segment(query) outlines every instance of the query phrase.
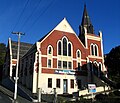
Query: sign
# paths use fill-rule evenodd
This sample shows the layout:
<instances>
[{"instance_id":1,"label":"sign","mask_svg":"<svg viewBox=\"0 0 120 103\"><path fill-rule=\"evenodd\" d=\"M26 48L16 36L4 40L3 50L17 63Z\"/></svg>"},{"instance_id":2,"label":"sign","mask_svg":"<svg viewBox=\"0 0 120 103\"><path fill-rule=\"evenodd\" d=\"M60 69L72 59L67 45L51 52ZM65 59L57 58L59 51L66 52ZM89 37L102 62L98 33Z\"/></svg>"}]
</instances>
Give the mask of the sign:
<instances>
[{"instance_id":1,"label":"sign","mask_svg":"<svg viewBox=\"0 0 120 103\"><path fill-rule=\"evenodd\" d=\"M71 70L55 70L55 74L66 74L71 75L75 75L75 71Z\"/></svg>"},{"instance_id":2,"label":"sign","mask_svg":"<svg viewBox=\"0 0 120 103\"><path fill-rule=\"evenodd\" d=\"M95 93L96 91L96 85L94 84L88 84L88 89L89 93Z\"/></svg>"}]
</instances>

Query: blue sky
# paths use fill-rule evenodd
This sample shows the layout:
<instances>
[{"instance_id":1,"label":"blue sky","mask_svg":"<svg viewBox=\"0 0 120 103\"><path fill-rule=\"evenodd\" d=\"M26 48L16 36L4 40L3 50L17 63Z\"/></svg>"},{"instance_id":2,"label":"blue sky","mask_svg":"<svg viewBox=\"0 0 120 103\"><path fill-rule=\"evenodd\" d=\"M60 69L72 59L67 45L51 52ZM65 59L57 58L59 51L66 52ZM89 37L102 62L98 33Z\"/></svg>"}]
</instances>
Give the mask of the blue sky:
<instances>
[{"instance_id":1,"label":"blue sky","mask_svg":"<svg viewBox=\"0 0 120 103\"><path fill-rule=\"evenodd\" d=\"M23 32L27 35L21 37L21 41L23 42L34 43L42 37L52 29L65 17L66 17L68 21L78 36L79 33L79 29L78 28L81 23L84 5L86 3L88 13L95 30L95 33L98 34L99 29L103 32L104 52L104 53L108 53L113 47L120 45L120 31L119 33L120 27L120 0L0 0L0 42L7 44L8 38L12 38L12 40L17 41L17 36L10 33L13 31L18 31Z\"/></svg>"}]
</instances>

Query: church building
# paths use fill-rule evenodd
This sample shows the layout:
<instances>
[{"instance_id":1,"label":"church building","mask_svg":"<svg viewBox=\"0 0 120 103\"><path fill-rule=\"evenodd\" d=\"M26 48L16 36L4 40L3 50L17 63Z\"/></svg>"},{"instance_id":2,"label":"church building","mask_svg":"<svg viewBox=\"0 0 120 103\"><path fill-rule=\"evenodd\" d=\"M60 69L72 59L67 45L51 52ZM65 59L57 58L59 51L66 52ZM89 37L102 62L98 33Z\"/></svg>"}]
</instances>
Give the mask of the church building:
<instances>
[{"instance_id":1,"label":"church building","mask_svg":"<svg viewBox=\"0 0 120 103\"><path fill-rule=\"evenodd\" d=\"M102 32L100 30L98 34L94 34L94 28L92 24L86 8L86 6L84 6L84 8L82 20L81 24L79 26L79 35L76 34L73 29L65 18L53 29L45 35L42 38L29 48L27 52L20 58L19 73L19 83L31 90L32 93L37 93L38 89L42 89L43 92L49 94L53 88L56 88L57 94L73 94L71 93L76 92L79 90L85 89L87 84L89 83L93 83L94 81L92 77L92 75L93 71L99 78L100 72L104 72L107 71L104 65L104 61L103 44ZM98 68L94 70L94 66Z\"/></svg>"}]
</instances>

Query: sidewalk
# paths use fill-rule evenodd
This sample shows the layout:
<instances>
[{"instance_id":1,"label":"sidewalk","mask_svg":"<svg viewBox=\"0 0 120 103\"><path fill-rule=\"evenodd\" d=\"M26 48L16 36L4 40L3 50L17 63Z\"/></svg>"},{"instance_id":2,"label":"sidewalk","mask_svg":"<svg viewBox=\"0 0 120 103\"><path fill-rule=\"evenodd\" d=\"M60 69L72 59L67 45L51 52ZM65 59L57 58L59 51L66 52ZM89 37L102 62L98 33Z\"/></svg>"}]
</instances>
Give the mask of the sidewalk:
<instances>
[{"instance_id":1,"label":"sidewalk","mask_svg":"<svg viewBox=\"0 0 120 103\"><path fill-rule=\"evenodd\" d=\"M0 103L33 103L29 101L24 98L20 97L21 96L18 96L16 102L14 102L13 97L14 93L4 87L5 86L0 85Z\"/></svg>"},{"instance_id":2,"label":"sidewalk","mask_svg":"<svg viewBox=\"0 0 120 103\"><path fill-rule=\"evenodd\" d=\"M12 103L12 98L11 98L0 91L0 103Z\"/></svg>"}]
</instances>

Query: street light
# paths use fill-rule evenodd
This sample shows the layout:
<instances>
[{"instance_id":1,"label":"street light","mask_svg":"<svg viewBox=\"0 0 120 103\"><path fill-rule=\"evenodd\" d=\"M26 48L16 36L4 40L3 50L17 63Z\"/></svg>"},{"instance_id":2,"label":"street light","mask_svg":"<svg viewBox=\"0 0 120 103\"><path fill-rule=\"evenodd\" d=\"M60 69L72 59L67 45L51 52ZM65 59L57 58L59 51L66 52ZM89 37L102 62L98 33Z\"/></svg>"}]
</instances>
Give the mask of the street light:
<instances>
[{"instance_id":1,"label":"street light","mask_svg":"<svg viewBox=\"0 0 120 103\"><path fill-rule=\"evenodd\" d=\"M12 32L12 34L14 34L18 35L18 45L17 58L16 70L15 83L15 87L14 96L14 100L18 99L17 98L17 88L18 76L18 71L19 61L19 57L20 45L20 36L22 35L26 35L24 33L20 32Z\"/></svg>"}]
</instances>

